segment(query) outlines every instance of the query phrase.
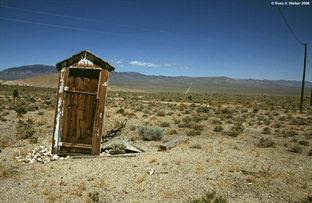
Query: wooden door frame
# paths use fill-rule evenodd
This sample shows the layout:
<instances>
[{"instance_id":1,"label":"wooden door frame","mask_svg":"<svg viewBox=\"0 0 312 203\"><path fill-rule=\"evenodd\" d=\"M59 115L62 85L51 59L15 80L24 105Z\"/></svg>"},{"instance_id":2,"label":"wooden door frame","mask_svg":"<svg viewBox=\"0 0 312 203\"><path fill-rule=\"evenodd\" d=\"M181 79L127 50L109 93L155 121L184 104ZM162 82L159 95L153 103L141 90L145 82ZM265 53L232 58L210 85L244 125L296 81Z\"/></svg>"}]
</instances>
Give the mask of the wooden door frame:
<instances>
[{"instance_id":1,"label":"wooden door frame","mask_svg":"<svg viewBox=\"0 0 312 203\"><path fill-rule=\"evenodd\" d=\"M106 69L102 69L100 73L98 87L97 96L97 100L96 111L94 121L94 128L93 132L92 147L91 154L100 154L101 146L102 131L104 119L105 107L106 96L107 90L107 86L109 73Z\"/></svg>"},{"instance_id":2,"label":"wooden door frame","mask_svg":"<svg viewBox=\"0 0 312 203\"><path fill-rule=\"evenodd\" d=\"M104 118L105 108L105 104L107 91L107 87L109 72L105 69L101 69L99 76L98 84L96 108L94 117L93 134L91 147L91 154L97 155L100 154L102 133ZM54 154L58 154L59 150L62 145L62 139L61 141L63 131L64 119L65 104L66 92L66 86L68 77L69 69L71 67L66 67L61 70L59 76L59 81L57 97L57 105L55 111L54 129L53 129L52 152ZM71 143L74 145L70 145L70 143L64 143L64 147L68 146L68 147L72 146L83 147L81 148L88 147L83 144L79 144Z\"/></svg>"},{"instance_id":3,"label":"wooden door frame","mask_svg":"<svg viewBox=\"0 0 312 203\"><path fill-rule=\"evenodd\" d=\"M65 84L67 84L68 73L69 71L69 67L65 67L60 71L59 78L58 88L57 99L57 104L55 110L55 116L53 133L52 146L52 154L57 154L60 148L61 137L63 125L64 124L63 120L64 120L63 116L64 112L65 98L66 91L65 90Z\"/></svg>"}]
</instances>

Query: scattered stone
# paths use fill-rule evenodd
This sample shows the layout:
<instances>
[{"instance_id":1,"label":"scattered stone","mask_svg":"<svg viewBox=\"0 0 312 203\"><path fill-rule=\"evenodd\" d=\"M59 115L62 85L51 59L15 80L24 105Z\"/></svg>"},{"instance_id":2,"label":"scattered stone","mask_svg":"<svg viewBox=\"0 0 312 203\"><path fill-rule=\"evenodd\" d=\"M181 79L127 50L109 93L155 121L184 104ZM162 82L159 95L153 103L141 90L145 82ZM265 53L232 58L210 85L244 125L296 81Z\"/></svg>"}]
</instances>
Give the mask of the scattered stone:
<instances>
[{"instance_id":1,"label":"scattered stone","mask_svg":"<svg viewBox=\"0 0 312 203\"><path fill-rule=\"evenodd\" d=\"M64 160L68 159L69 157L68 155L66 158L62 157L60 157L56 154L51 154L49 149L43 146L41 146L37 148L28 153L24 156L20 155L16 157L15 158L19 161L17 162L27 163L31 164L37 162L45 163L59 159Z\"/></svg>"}]
</instances>

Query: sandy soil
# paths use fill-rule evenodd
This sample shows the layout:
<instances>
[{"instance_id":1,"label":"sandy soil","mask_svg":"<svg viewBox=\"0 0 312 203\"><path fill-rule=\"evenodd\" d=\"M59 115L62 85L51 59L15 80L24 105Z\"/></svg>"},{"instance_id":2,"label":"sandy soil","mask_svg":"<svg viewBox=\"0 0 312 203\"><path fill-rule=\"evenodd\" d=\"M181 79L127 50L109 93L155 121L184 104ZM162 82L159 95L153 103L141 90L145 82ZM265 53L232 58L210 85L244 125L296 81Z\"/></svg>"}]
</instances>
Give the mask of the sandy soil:
<instances>
[{"instance_id":1,"label":"sandy soil","mask_svg":"<svg viewBox=\"0 0 312 203\"><path fill-rule=\"evenodd\" d=\"M244 122L244 132L236 137L228 136L221 132L215 132L212 124L213 116L200 123L205 127L199 136L187 136L185 128L181 129L172 121L181 118L180 114L176 113L162 117L152 116L143 116L144 112L130 112L127 116L115 113L119 106L108 104L106 115L105 129L111 129L116 121L122 121L125 117L129 119L127 125L122 132L122 138L145 150L143 153L139 153L132 157L108 157L84 158L76 159L72 157L65 160L58 160L45 163L24 164L17 161L16 156L25 154L40 146L50 147L51 143L54 113L52 109L46 110L44 116L38 116L36 111L27 113L24 118L34 118L36 129L36 135L39 139L37 144L32 144L27 140L15 140L15 126L18 120L14 111L10 109L5 121L0 121L1 152L0 157L0 202L118 202L122 203L141 202L157 203L162 202L188 202L195 198L199 198L207 192L215 190L219 196L225 197L228 202L238 203L255 202L310 202L312 197L312 159L308 154L311 149L312 140L301 131L295 137L284 137L280 133L262 134L263 126L259 125L249 125L250 122ZM165 137L160 141L144 141L138 137L135 128L148 120L153 127L166 120L171 122L171 128L165 128ZM159 144L178 138L184 141L177 146L166 151L159 151ZM302 153L294 153L289 151L289 145L304 139L310 142L310 146L302 146ZM258 147L260 138L270 138L276 143L274 147ZM293 118L302 117L310 119L312 115L293 113ZM234 125L229 122L223 122L224 132ZM312 129L310 124L305 126L305 132L311 133ZM165 109L167 104L161 104L160 109ZM156 172L151 175L147 173L152 169ZM240 108L234 105L230 108ZM286 123L285 129L290 129ZM249 120L256 119L251 116ZM210 112L209 116L215 115ZM177 133L172 133L173 129Z\"/></svg>"}]
</instances>

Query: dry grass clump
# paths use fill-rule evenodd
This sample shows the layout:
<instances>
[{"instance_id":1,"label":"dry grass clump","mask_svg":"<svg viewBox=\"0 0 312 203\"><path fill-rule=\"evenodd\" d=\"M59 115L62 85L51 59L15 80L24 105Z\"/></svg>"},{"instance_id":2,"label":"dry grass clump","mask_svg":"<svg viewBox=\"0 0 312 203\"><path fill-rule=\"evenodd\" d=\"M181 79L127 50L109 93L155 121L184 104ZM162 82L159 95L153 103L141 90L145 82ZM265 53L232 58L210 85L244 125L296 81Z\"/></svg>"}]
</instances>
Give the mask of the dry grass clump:
<instances>
[{"instance_id":1,"label":"dry grass clump","mask_svg":"<svg viewBox=\"0 0 312 203\"><path fill-rule=\"evenodd\" d=\"M137 178L136 183L139 184L146 180L146 175L141 175Z\"/></svg>"},{"instance_id":2,"label":"dry grass clump","mask_svg":"<svg viewBox=\"0 0 312 203\"><path fill-rule=\"evenodd\" d=\"M266 148L271 147L275 147L275 141L274 141L270 138L261 138L259 142L258 147Z\"/></svg>"},{"instance_id":3,"label":"dry grass clump","mask_svg":"<svg viewBox=\"0 0 312 203\"><path fill-rule=\"evenodd\" d=\"M156 157L152 157L151 159L150 157L149 163L153 163L158 161L158 158Z\"/></svg>"},{"instance_id":4,"label":"dry grass clump","mask_svg":"<svg viewBox=\"0 0 312 203\"><path fill-rule=\"evenodd\" d=\"M193 199L194 200L189 200L189 203L227 203L227 202L226 198L222 196L218 196L216 195L216 191L210 191L212 192L208 192L204 195L202 197Z\"/></svg>"},{"instance_id":5,"label":"dry grass clump","mask_svg":"<svg viewBox=\"0 0 312 203\"><path fill-rule=\"evenodd\" d=\"M191 144L190 148L195 149L201 149L202 147L201 143L196 143L192 145Z\"/></svg>"},{"instance_id":6,"label":"dry grass clump","mask_svg":"<svg viewBox=\"0 0 312 203\"><path fill-rule=\"evenodd\" d=\"M11 166L7 167L9 166L0 165L0 179L13 176L14 175L18 173L17 167Z\"/></svg>"},{"instance_id":7,"label":"dry grass clump","mask_svg":"<svg viewBox=\"0 0 312 203\"><path fill-rule=\"evenodd\" d=\"M100 177L102 178L97 179L95 183L93 184L97 187L102 188L106 185L105 177L103 176ZM86 180L90 181L94 180L94 177L90 177Z\"/></svg>"}]
</instances>

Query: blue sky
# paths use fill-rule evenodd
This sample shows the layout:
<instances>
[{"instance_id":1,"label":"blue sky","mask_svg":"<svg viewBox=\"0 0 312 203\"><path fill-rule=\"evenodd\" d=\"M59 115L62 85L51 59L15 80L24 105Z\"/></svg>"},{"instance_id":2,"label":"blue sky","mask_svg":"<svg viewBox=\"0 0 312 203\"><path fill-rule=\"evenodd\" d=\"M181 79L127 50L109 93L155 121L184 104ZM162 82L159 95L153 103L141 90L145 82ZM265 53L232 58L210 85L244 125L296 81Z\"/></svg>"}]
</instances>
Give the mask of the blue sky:
<instances>
[{"instance_id":1,"label":"blue sky","mask_svg":"<svg viewBox=\"0 0 312 203\"><path fill-rule=\"evenodd\" d=\"M224 76L235 78L301 80L303 71L304 47L301 43L308 43L308 55L306 79L311 81L312 46L312 2L306 1L311 5L281 5L280 8L293 32L300 42L292 34L275 4L286 1L248 0L222 0L218 1L202 0L150 0L135 0L129 1L107 0L27 0L0 0L0 70L18 66L38 64L53 65L83 50L88 50L114 66L117 72L134 71L149 75L186 76Z\"/></svg>"}]
</instances>

